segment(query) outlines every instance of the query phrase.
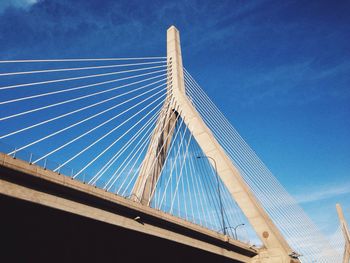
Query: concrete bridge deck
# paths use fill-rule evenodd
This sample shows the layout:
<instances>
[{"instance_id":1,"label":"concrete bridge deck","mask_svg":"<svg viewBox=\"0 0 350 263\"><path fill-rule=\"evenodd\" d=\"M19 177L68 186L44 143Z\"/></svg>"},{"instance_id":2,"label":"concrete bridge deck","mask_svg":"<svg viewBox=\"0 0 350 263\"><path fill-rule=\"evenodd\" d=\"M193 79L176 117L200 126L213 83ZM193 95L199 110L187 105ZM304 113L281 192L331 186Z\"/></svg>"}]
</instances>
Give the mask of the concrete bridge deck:
<instances>
[{"instance_id":1,"label":"concrete bridge deck","mask_svg":"<svg viewBox=\"0 0 350 263\"><path fill-rule=\"evenodd\" d=\"M1 228L7 223L18 228L6 228L7 238L11 239L11 235L20 235L26 228L22 226L27 224L27 236L36 234L30 228L32 222L37 228L36 218L44 228L49 226L50 232L45 239L54 246L58 245L54 234L65 233L71 237L60 242L64 246L75 245L78 252L85 247L79 247L79 240L70 243L72 236L68 230L80 229L79 234L86 238L85 231L93 236L97 235L101 242L96 245L96 250L102 249L101 257L108 255L108 248L112 249L110 243L114 243L115 259L123 253L126 259L142 260L149 256L157 257L161 253L167 257L167 262L178 261L181 256L197 255L196 260L201 256L205 259L211 258L217 262L249 262L258 252L248 245L184 220L113 194L42 168L0 153L0 197L2 211ZM109 228L115 235L94 231L94 229L101 229ZM80 242L90 249L89 242L82 238ZM43 248L50 243L40 243L34 247ZM55 215L56 216L42 218L46 215ZM32 246L31 242L26 242L28 247ZM37 233L46 233L38 229ZM159 261L165 261L162 256ZM57 247L57 254L61 248ZM127 246L131 246L128 251Z\"/></svg>"}]
</instances>

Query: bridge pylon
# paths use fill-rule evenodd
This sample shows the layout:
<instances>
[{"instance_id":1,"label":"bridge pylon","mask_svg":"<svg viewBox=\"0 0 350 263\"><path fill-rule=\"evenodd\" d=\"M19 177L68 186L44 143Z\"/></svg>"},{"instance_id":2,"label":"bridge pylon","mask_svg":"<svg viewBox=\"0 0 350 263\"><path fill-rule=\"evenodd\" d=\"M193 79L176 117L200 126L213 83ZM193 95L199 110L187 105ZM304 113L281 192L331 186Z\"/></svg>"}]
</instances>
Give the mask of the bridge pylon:
<instances>
[{"instance_id":1,"label":"bridge pylon","mask_svg":"<svg viewBox=\"0 0 350 263\"><path fill-rule=\"evenodd\" d=\"M349 263L350 261L350 237L348 225L345 219L342 208L340 204L336 204L336 207L340 223L343 234L345 241L345 245L343 259L343 263Z\"/></svg>"},{"instance_id":2,"label":"bridge pylon","mask_svg":"<svg viewBox=\"0 0 350 263\"><path fill-rule=\"evenodd\" d=\"M242 177L240 173L222 147L216 139L186 95L179 32L173 25L167 31L167 58L169 70L168 79L168 98L164 105L156 128L153 133L146 156L143 161L141 169L133 190L133 196L134 200L146 205L150 205L153 195L155 191L156 183L160 175L170 143L177 117L179 115L206 156L214 156L217 164L217 173L227 188L231 195L247 218L263 244L263 248L259 249L259 254L251 261L255 263L295 263L299 261L291 248ZM212 166L214 167L214 163L210 160ZM164 147L159 147L165 142ZM159 132L164 128L164 132Z\"/></svg>"}]
</instances>

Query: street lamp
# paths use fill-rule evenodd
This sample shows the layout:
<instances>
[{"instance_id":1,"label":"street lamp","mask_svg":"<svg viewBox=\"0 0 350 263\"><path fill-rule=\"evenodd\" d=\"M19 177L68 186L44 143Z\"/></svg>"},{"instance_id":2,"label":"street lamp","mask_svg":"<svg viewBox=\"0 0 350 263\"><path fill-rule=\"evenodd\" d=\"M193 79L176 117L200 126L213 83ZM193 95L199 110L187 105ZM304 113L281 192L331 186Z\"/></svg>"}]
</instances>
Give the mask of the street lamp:
<instances>
[{"instance_id":1,"label":"street lamp","mask_svg":"<svg viewBox=\"0 0 350 263\"><path fill-rule=\"evenodd\" d=\"M198 156L195 158L199 159L204 158L211 159L214 163L215 170L217 182L217 189L219 198L219 202L221 215L222 220L223 234L226 235L226 230L224 217L223 206L221 197L220 188L219 177L217 171L217 165L215 159L209 156Z\"/></svg>"},{"instance_id":2,"label":"street lamp","mask_svg":"<svg viewBox=\"0 0 350 263\"><path fill-rule=\"evenodd\" d=\"M237 235L236 229L240 226L244 226L246 224L242 223L237 225L232 229L234 229L235 237L236 240L238 240Z\"/></svg>"},{"instance_id":3,"label":"street lamp","mask_svg":"<svg viewBox=\"0 0 350 263\"><path fill-rule=\"evenodd\" d=\"M225 228L224 230L223 228L223 233L225 230L226 229L232 229L234 230L234 236L235 240L238 240L237 233L237 229L239 226L243 226L246 224L242 223L240 224L239 224L234 227L229 226L225 227Z\"/></svg>"}]
</instances>

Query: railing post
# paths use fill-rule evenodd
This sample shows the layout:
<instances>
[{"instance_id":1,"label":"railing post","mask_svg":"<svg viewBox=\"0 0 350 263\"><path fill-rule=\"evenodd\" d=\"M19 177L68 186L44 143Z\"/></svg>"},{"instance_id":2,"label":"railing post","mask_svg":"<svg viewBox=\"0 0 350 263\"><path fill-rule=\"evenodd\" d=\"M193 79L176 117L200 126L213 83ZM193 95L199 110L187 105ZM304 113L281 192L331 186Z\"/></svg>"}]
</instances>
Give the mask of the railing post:
<instances>
[{"instance_id":1,"label":"railing post","mask_svg":"<svg viewBox=\"0 0 350 263\"><path fill-rule=\"evenodd\" d=\"M44 164L43 168L46 170L47 161L46 157L44 160Z\"/></svg>"},{"instance_id":2,"label":"railing post","mask_svg":"<svg viewBox=\"0 0 350 263\"><path fill-rule=\"evenodd\" d=\"M13 155L13 159L16 159L17 148L15 148Z\"/></svg>"}]
</instances>

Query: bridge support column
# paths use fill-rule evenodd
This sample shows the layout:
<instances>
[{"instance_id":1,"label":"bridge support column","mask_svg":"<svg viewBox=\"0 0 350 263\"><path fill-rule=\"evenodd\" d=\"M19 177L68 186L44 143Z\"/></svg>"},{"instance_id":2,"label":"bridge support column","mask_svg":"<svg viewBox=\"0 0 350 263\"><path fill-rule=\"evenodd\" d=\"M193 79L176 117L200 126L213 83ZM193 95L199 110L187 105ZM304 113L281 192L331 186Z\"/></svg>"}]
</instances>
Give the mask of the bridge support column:
<instances>
[{"instance_id":1,"label":"bridge support column","mask_svg":"<svg viewBox=\"0 0 350 263\"><path fill-rule=\"evenodd\" d=\"M346 221L341 207L340 204L336 204L336 207L338 215L345 241L345 245L343 259L343 263L349 263L350 261L350 238L349 229Z\"/></svg>"}]
</instances>

